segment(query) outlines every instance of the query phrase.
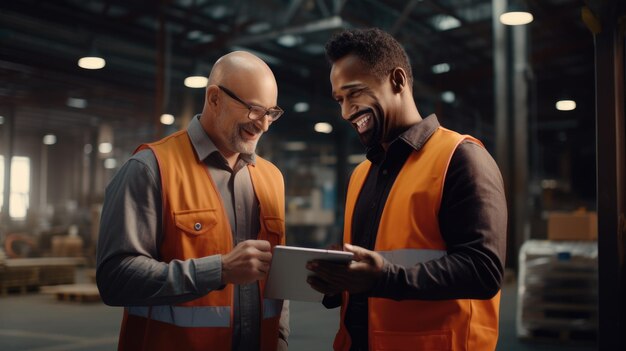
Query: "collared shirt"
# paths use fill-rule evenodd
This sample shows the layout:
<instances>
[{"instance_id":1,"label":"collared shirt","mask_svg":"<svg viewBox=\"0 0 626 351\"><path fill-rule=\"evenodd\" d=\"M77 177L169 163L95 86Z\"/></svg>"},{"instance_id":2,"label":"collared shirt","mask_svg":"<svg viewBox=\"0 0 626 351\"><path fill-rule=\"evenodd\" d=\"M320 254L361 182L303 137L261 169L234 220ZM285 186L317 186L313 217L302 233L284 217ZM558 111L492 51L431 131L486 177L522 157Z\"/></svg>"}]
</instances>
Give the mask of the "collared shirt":
<instances>
[{"instance_id":1,"label":"collared shirt","mask_svg":"<svg viewBox=\"0 0 626 351\"><path fill-rule=\"evenodd\" d=\"M217 255L181 261L174 260L168 264L159 260L159 249L162 238L161 184L158 164L152 150L143 150L132 157L116 174L106 189L106 200L103 207L97 257L97 272L99 280L108 281L100 290L104 301L109 304L126 306L175 304L195 299L221 287L221 256ZM219 192L232 229L233 243L256 238L260 229L258 200L254 193L247 165L255 163L255 155L241 155L232 169L205 132L197 116L189 124L187 131L197 157L205 163ZM255 350L259 348L260 332L260 299L257 283L235 286L233 342L233 350ZM288 324L282 320L288 318L288 306L286 302L281 317L281 336L286 340L289 333Z\"/></svg>"},{"instance_id":2,"label":"collared shirt","mask_svg":"<svg viewBox=\"0 0 626 351\"><path fill-rule=\"evenodd\" d=\"M485 149L471 142L462 142L454 152L446 174L439 216L441 234L446 244L448 254L440 259L408 267L386 263L383 269L383 275L372 291L366 294L354 294L350 296L345 321L353 343L352 350L367 350L368 332L368 297L380 297L398 300L410 299L433 300L467 298L488 298L490 293L499 288L504 269L506 234L506 204L501 176L496 163ZM352 244L374 250L378 229L386 201L394 182L410 154L421 149L439 126L436 116L431 115L407 130L392 142L386 152L380 145L367 151L367 158L373 163L355 205L352 227Z\"/></svg>"}]
</instances>

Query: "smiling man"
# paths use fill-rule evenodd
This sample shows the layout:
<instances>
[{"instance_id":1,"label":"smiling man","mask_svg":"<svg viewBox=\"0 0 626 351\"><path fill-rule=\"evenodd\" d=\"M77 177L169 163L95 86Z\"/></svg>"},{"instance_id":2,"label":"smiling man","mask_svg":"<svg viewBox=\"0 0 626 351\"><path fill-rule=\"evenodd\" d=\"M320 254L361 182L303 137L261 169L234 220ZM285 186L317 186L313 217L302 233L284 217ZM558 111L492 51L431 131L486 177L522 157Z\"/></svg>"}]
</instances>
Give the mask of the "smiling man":
<instances>
[{"instance_id":1,"label":"smiling man","mask_svg":"<svg viewBox=\"0 0 626 351\"><path fill-rule=\"evenodd\" d=\"M247 52L238 51L223 56L214 65L209 78L202 114L193 118L188 127L157 142L141 145L133 156L118 172L107 187L102 213L97 254L97 282L103 301L108 305L125 306L118 350L262 350L267 351L286 350L289 331L287 302L263 298L263 284L271 259L271 247L285 243L284 216L284 186L282 174L273 164L254 154L261 135L284 113L277 105L277 84L272 71L261 59Z\"/></svg>"},{"instance_id":2,"label":"smiling man","mask_svg":"<svg viewBox=\"0 0 626 351\"><path fill-rule=\"evenodd\" d=\"M344 228L344 249L355 253L355 260L347 266L318 261L309 263L308 268L315 273L308 281L313 288L326 294L323 305L342 308L340 325L334 344L334 350L494 350L497 343L500 289L504 267L507 219L506 204L501 175L493 159L477 139L441 127L436 116L421 117L412 94L413 77L408 57L399 43L387 33L377 29L356 29L338 33L326 44L326 53L332 65L330 76L333 97L340 106L342 118L352 125L367 150L367 159L354 170L348 187Z\"/></svg>"}]
</instances>

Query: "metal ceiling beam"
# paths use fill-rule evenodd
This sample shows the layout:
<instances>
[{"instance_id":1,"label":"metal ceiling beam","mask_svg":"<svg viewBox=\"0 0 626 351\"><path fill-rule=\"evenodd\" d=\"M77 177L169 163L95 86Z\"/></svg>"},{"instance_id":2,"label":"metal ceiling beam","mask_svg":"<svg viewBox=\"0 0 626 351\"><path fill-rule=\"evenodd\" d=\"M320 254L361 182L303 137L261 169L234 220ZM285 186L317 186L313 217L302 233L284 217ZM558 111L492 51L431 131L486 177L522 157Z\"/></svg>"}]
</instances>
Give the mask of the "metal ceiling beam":
<instances>
[{"instance_id":1,"label":"metal ceiling beam","mask_svg":"<svg viewBox=\"0 0 626 351\"><path fill-rule=\"evenodd\" d=\"M243 46L247 45L275 39L281 36L289 34L294 35L315 33L321 31L334 29L342 27L344 23L341 17L337 16L326 18L324 18L317 21L311 22L298 26L294 26L272 31L265 33L256 35L242 36L234 38L228 42L228 45L233 46Z\"/></svg>"},{"instance_id":2,"label":"metal ceiling beam","mask_svg":"<svg viewBox=\"0 0 626 351\"><path fill-rule=\"evenodd\" d=\"M281 22L281 26L286 26L291 23L292 19L296 16L295 15L300 8L303 1L304 0L291 0L288 7L283 16L283 18Z\"/></svg>"},{"instance_id":3,"label":"metal ceiling beam","mask_svg":"<svg viewBox=\"0 0 626 351\"><path fill-rule=\"evenodd\" d=\"M417 4L423 0L410 0L405 6L401 14L389 31L389 35L390 33L394 37L399 30L402 26L403 26L405 21L409 18L411 13Z\"/></svg>"}]
</instances>

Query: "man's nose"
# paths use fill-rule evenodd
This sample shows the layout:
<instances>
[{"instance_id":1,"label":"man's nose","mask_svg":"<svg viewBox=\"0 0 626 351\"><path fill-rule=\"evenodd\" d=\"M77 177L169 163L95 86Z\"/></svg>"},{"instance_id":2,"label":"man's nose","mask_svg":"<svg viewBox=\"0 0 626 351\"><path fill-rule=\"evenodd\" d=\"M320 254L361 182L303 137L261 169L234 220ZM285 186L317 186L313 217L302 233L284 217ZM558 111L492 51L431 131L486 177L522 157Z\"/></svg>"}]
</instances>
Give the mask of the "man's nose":
<instances>
[{"instance_id":1,"label":"man's nose","mask_svg":"<svg viewBox=\"0 0 626 351\"><path fill-rule=\"evenodd\" d=\"M260 118L254 121L257 126L264 132L267 132L272 121L271 116L270 118L269 114L265 114Z\"/></svg>"},{"instance_id":2,"label":"man's nose","mask_svg":"<svg viewBox=\"0 0 626 351\"><path fill-rule=\"evenodd\" d=\"M341 106L341 108L342 118L347 121L348 121L353 114L358 110L355 105L351 104L348 102L344 102Z\"/></svg>"}]
</instances>

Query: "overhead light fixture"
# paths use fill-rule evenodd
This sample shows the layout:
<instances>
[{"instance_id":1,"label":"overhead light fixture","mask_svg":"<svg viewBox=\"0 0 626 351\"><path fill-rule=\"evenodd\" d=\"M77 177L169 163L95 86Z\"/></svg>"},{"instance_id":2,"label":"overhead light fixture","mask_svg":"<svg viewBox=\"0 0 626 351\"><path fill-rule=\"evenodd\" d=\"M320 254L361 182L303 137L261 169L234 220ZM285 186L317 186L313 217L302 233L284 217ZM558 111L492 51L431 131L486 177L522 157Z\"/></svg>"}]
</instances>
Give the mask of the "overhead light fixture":
<instances>
[{"instance_id":1,"label":"overhead light fixture","mask_svg":"<svg viewBox=\"0 0 626 351\"><path fill-rule=\"evenodd\" d=\"M506 25L515 26L520 25L524 25L528 24L532 22L534 18L532 14L528 12L519 11L510 12L504 13L500 16L500 22Z\"/></svg>"},{"instance_id":2,"label":"overhead light fixture","mask_svg":"<svg viewBox=\"0 0 626 351\"><path fill-rule=\"evenodd\" d=\"M441 63L432 66L431 69L434 74L441 74L450 71L450 65L447 63Z\"/></svg>"},{"instance_id":3,"label":"overhead light fixture","mask_svg":"<svg viewBox=\"0 0 626 351\"><path fill-rule=\"evenodd\" d=\"M430 24L440 31L444 31L453 29L457 28L461 26L461 22L456 18L452 16L446 15L436 15L430 19Z\"/></svg>"},{"instance_id":4,"label":"overhead light fixture","mask_svg":"<svg viewBox=\"0 0 626 351\"><path fill-rule=\"evenodd\" d=\"M297 112L301 113L305 112L309 110L309 104L306 102L299 102L294 105L294 111Z\"/></svg>"},{"instance_id":5,"label":"overhead light fixture","mask_svg":"<svg viewBox=\"0 0 626 351\"><path fill-rule=\"evenodd\" d=\"M91 41L89 50L87 55L85 55L78 60L78 66L84 69L94 70L101 69L105 67L106 63L105 59L100 55L96 47L95 39L92 39Z\"/></svg>"},{"instance_id":6,"label":"overhead light fixture","mask_svg":"<svg viewBox=\"0 0 626 351\"><path fill-rule=\"evenodd\" d=\"M104 160L104 168L107 169L113 169L117 166L117 162L115 158L108 158Z\"/></svg>"},{"instance_id":7,"label":"overhead light fixture","mask_svg":"<svg viewBox=\"0 0 626 351\"><path fill-rule=\"evenodd\" d=\"M331 133L333 129L332 125L328 123L324 122L319 122L314 125L314 130L317 132L327 134Z\"/></svg>"},{"instance_id":8,"label":"overhead light fixture","mask_svg":"<svg viewBox=\"0 0 626 351\"><path fill-rule=\"evenodd\" d=\"M184 79L184 84L186 87L193 88L204 88L207 86L208 82L208 78L203 76L195 75L191 75L193 76L189 76Z\"/></svg>"},{"instance_id":9,"label":"overhead light fixture","mask_svg":"<svg viewBox=\"0 0 626 351\"><path fill-rule=\"evenodd\" d=\"M113 148L111 143L107 142L103 142L98 145L98 149L99 153L103 154L107 154L111 152Z\"/></svg>"},{"instance_id":10,"label":"overhead light fixture","mask_svg":"<svg viewBox=\"0 0 626 351\"><path fill-rule=\"evenodd\" d=\"M444 91L441 95L442 102L443 101L447 103L453 103L455 100L455 93L451 91Z\"/></svg>"},{"instance_id":11,"label":"overhead light fixture","mask_svg":"<svg viewBox=\"0 0 626 351\"><path fill-rule=\"evenodd\" d=\"M56 144L57 140L57 137L53 134L45 134L43 138L43 144L48 145L52 145Z\"/></svg>"},{"instance_id":12,"label":"overhead light fixture","mask_svg":"<svg viewBox=\"0 0 626 351\"><path fill-rule=\"evenodd\" d=\"M205 88L208 83L208 79L201 68L201 63L197 61L193 64L193 73L184 79L184 86L191 88Z\"/></svg>"},{"instance_id":13,"label":"overhead light fixture","mask_svg":"<svg viewBox=\"0 0 626 351\"><path fill-rule=\"evenodd\" d=\"M499 19L502 24L512 26L524 25L528 24L532 22L534 18L532 14L528 10L526 4L521 2L523 0L515 0L507 6L507 11L500 15Z\"/></svg>"},{"instance_id":14,"label":"overhead light fixture","mask_svg":"<svg viewBox=\"0 0 626 351\"><path fill-rule=\"evenodd\" d=\"M282 46L290 48L295 46L302 41L301 38L290 34L280 36L277 40L277 42Z\"/></svg>"},{"instance_id":15,"label":"overhead light fixture","mask_svg":"<svg viewBox=\"0 0 626 351\"><path fill-rule=\"evenodd\" d=\"M2 116L0 116L0 125L4 124L4 117Z\"/></svg>"},{"instance_id":16,"label":"overhead light fixture","mask_svg":"<svg viewBox=\"0 0 626 351\"><path fill-rule=\"evenodd\" d=\"M556 109L560 111L570 111L575 109L576 107L576 102L573 100L567 100L563 99L556 102Z\"/></svg>"},{"instance_id":17,"label":"overhead light fixture","mask_svg":"<svg viewBox=\"0 0 626 351\"><path fill-rule=\"evenodd\" d=\"M67 106L75 108L82 109L86 108L87 104L87 100L85 99L79 98L75 98L69 97L66 102Z\"/></svg>"},{"instance_id":18,"label":"overhead light fixture","mask_svg":"<svg viewBox=\"0 0 626 351\"><path fill-rule=\"evenodd\" d=\"M165 125L172 125L175 121L175 117L171 114L162 114L160 117L160 122Z\"/></svg>"},{"instance_id":19,"label":"overhead light fixture","mask_svg":"<svg viewBox=\"0 0 626 351\"><path fill-rule=\"evenodd\" d=\"M80 58L78 61L78 66L84 69L88 69L93 70L101 69L106 66L106 62L104 58L96 56L87 56Z\"/></svg>"}]
</instances>

